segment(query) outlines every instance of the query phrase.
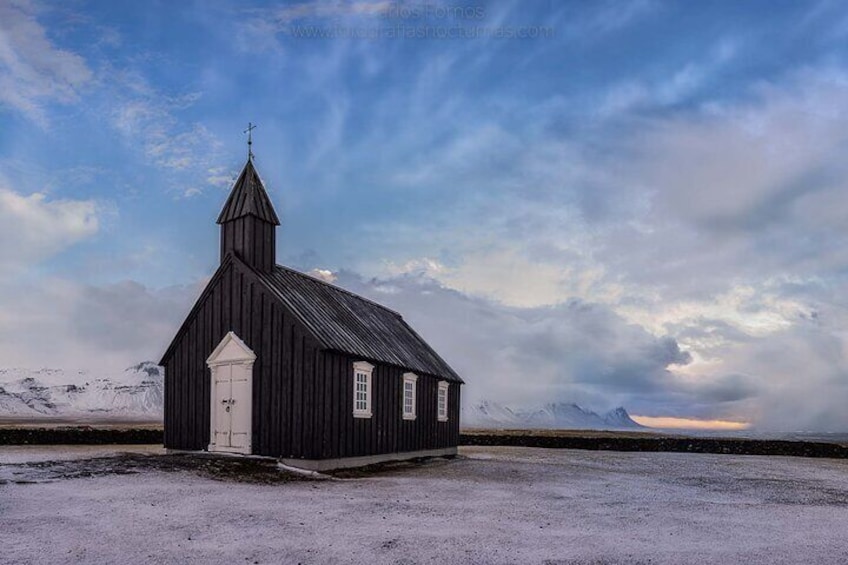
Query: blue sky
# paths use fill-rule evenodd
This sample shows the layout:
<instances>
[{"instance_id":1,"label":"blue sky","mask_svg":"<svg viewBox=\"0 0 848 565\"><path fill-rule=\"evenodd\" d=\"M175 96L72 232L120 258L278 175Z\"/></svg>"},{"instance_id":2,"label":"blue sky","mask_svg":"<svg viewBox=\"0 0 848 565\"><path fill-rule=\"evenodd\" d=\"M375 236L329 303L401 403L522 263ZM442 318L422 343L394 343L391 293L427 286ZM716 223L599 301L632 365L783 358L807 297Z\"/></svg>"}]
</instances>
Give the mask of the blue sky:
<instances>
[{"instance_id":1,"label":"blue sky","mask_svg":"<svg viewBox=\"0 0 848 565\"><path fill-rule=\"evenodd\" d=\"M641 415L749 421L763 427L848 429L848 348L846 155L848 138L848 9L840 2L385 2L285 3L263 2L40 2L0 0L0 339L0 365L85 367L112 370L158 355L218 262L215 218L246 156L244 129L253 120L256 163L282 219L277 261L316 273L400 309L468 380L467 397L527 405L550 400L575 401L599 410L620 404Z\"/></svg>"}]
</instances>

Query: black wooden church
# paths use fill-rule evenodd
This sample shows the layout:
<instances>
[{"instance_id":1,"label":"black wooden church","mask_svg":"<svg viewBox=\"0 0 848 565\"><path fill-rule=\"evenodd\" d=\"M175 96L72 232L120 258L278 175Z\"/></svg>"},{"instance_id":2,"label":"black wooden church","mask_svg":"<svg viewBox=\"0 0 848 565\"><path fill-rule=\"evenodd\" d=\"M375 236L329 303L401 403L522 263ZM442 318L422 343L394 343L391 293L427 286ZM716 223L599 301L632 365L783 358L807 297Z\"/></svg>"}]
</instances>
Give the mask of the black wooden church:
<instances>
[{"instance_id":1,"label":"black wooden church","mask_svg":"<svg viewBox=\"0 0 848 565\"><path fill-rule=\"evenodd\" d=\"M275 263L276 226L281 224L250 157L233 187L217 221L220 227L220 264L160 361L165 368L165 448L185 450L202 450L267 455L304 468L323 469L361 465L385 460L455 454L459 436L461 378L396 312L353 293Z\"/></svg>"}]
</instances>

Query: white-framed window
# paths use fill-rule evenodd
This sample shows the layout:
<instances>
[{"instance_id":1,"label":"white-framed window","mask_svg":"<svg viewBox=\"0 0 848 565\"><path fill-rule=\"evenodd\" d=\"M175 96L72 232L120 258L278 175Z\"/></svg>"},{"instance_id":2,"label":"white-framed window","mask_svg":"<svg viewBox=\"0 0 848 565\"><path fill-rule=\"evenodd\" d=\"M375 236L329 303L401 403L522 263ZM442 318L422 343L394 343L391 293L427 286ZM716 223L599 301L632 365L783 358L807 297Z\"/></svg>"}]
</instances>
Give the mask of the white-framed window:
<instances>
[{"instance_id":1,"label":"white-framed window","mask_svg":"<svg viewBox=\"0 0 848 565\"><path fill-rule=\"evenodd\" d=\"M437 420L443 422L448 420L448 391L449 383L445 381L440 381L438 384L437 409Z\"/></svg>"},{"instance_id":2,"label":"white-framed window","mask_svg":"<svg viewBox=\"0 0 848 565\"><path fill-rule=\"evenodd\" d=\"M417 381L418 377L414 373L408 372L403 375L402 392L402 418L405 420L414 420L416 417L416 396Z\"/></svg>"},{"instance_id":3,"label":"white-framed window","mask_svg":"<svg viewBox=\"0 0 848 565\"><path fill-rule=\"evenodd\" d=\"M370 418L372 415L372 407L371 403L372 391L372 373L374 366L364 361L360 361L353 364L353 384L354 388L353 403L353 416L359 418Z\"/></svg>"}]
</instances>

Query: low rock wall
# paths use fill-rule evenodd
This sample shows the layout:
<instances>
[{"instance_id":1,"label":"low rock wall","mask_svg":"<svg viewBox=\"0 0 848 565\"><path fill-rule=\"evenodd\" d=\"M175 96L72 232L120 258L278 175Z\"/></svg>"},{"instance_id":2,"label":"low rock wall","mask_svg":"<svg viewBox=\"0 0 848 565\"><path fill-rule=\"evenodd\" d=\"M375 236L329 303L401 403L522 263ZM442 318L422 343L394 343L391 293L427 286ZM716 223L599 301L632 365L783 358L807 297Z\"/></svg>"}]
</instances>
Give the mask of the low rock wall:
<instances>
[{"instance_id":1,"label":"low rock wall","mask_svg":"<svg viewBox=\"0 0 848 565\"><path fill-rule=\"evenodd\" d=\"M99 428L84 426L68 426L70 427L32 428L0 428L0 445L75 445L86 444L93 445L116 444L163 444L163 429L125 428Z\"/></svg>"},{"instance_id":2,"label":"low rock wall","mask_svg":"<svg viewBox=\"0 0 848 565\"><path fill-rule=\"evenodd\" d=\"M833 443L802 441L712 438L612 436L608 437L539 435L514 433L504 434L494 433L461 433L459 445L476 446L510 446L615 451L707 453L745 455L774 455L808 457L848 458L848 446ZM154 428L100 428L84 426L43 428L0 428L0 445L57 445L154 444L163 445L163 430Z\"/></svg>"},{"instance_id":3,"label":"low rock wall","mask_svg":"<svg viewBox=\"0 0 848 565\"><path fill-rule=\"evenodd\" d=\"M675 437L567 437L550 435L546 436L533 435L486 433L460 434L460 444L474 446L513 446L594 450L656 452L710 453L744 455L773 455L809 457L848 458L848 447L838 444L819 442L773 440Z\"/></svg>"}]
</instances>

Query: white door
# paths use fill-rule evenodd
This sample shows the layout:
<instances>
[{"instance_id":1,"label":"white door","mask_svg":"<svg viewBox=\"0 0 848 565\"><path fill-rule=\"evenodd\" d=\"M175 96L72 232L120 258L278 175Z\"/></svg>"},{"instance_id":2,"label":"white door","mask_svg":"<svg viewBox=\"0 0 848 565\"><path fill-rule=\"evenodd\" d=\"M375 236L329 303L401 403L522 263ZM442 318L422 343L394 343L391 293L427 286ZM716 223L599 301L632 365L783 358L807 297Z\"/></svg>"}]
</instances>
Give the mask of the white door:
<instances>
[{"instance_id":1,"label":"white door","mask_svg":"<svg viewBox=\"0 0 848 565\"><path fill-rule=\"evenodd\" d=\"M212 426L213 436L210 450L219 451L229 451L243 453L250 453L251 435L251 420L250 401L252 373L252 366L241 363L216 365L212 370L214 383L213 418Z\"/></svg>"},{"instance_id":2,"label":"white door","mask_svg":"<svg viewBox=\"0 0 848 565\"><path fill-rule=\"evenodd\" d=\"M211 374L210 439L208 450L251 454L252 408L252 376L253 366L256 356L234 333L229 332L207 360Z\"/></svg>"},{"instance_id":3,"label":"white door","mask_svg":"<svg viewBox=\"0 0 848 565\"><path fill-rule=\"evenodd\" d=\"M230 424L230 446L236 450L249 452L251 427L250 399L249 397L251 390L250 382L252 377L252 369L246 365L231 365L231 369Z\"/></svg>"},{"instance_id":4,"label":"white door","mask_svg":"<svg viewBox=\"0 0 848 565\"><path fill-rule=\"evenodd\" d=\"M231 447L232 410L230 403L232 388L232 382L231 375L232 365L220 365L212 369L214 385L213 416L213 426L214 434L212 441L216 451Z\"/></svg>"}]
</instances>

